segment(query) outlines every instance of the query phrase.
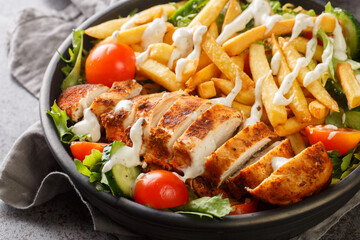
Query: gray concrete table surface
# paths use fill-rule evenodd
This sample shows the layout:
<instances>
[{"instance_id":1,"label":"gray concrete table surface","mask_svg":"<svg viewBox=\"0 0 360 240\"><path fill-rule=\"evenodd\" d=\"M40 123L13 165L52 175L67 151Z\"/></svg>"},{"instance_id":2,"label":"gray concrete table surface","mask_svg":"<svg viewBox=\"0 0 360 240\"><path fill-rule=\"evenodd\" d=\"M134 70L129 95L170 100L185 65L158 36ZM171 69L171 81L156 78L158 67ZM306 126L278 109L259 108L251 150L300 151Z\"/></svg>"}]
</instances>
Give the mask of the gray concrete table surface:
<instances>
[{"instance_id":1,"label":"gray concrete table surface","mask_svg":"<svg viewBox=\"0 0 360 240\"><path fill-rule=\"evenodd\" d=\"M0 239L115 239L112 235L94 231L91 219L85 207L73 191L58 196L46 203L28 210L17 210L7 205L0 200ZM8 1L2 0L2 6L0 9L0 71L2 74L0 92L0 159L1 162L10 148L18 136L39 119L38 100L20 86L15 79L11 77L7 63L6 38L6 32L12 23L17 12L27 7L42 8L51 8L60 9L67 5L69 0L16 0ZM332 227L326 235L322 237L322 240L338 239L360 239L360 207L357 207L340 219L339 223ZM337 6L343 7L352 13L360 20L360 5L358 0L333 0L332 3Z\"/></svg>"}]
</instances>

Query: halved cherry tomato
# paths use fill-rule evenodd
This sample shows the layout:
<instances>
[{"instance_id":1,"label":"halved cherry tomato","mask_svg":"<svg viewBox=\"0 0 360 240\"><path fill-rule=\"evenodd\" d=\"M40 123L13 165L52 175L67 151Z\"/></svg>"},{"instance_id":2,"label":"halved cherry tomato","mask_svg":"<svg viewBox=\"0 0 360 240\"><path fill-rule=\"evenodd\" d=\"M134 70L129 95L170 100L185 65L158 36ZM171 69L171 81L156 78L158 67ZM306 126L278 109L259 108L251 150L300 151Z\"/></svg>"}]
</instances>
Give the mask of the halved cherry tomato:
<instances>
[{"instance_id":1,"label":"halved cherry tomato","mask_svg":"<svg viewBox=\"0 0 360 240\"><path fill-rule=\"evenodd\" d=\"M162 170L155 170L144 174L137 182L135 186L134 195L135 202L145 205L158 209L170 208L178 206L187 203L189 198L187 189L184 182L177 176L173 173L168 171Z\"/></svg>"},{"instance_id":2,"label":"halved cherry tomato","mask_svg":"<svg viewBox=\"0 0 360 240\"><path fill-rule=\"evenodd\" d=\"M135 66L136 60L134 52L129 46L123 44L117 43L106 43L98 46L93 49L86 60L85 67L85 71L87 82L93 84L102 84L111 87L114 82L118 81L122 81L134 78L135 72Z\"/></svg>"},{"instance_id":3,"label":"halved cherry tomato","mask_svg":"<svg viewBox=\"0 0 360 240\"><path fill-rule=\"evenodd\" d=\"M81 161L85 160L85 156L90 155L92 150L95 149L100 150L98 151L103 152L104 146L108 144L102 143L84 142L71 142L70 147L73 157Z\"/></svg>"},{"instance_id":4,"label":"halved cherry tomato","mask_svg":"<svg viewBox=\"0 0 360 240\"><path fill-rule=\"evenodd\" d=\"M234 211L230 212L229 215L236 215L250 213L256 212L258 208L258 201L254 199L253 198L250 202L241 204L237 204L232 207L234 207Z\"/></svg>"},{"instance_id":5,"label":"halved cherry tomato","mask_svg":"<svg viewBox=\"0 0 360 240\"><path fill-rule=\"evenodd\" d=\"M358 144L360 140L360 131L352 129L346 128L338 128L336 129L332 127L328 127L323 125L319 125L317 126L309 126L305 128L307 136L309 140L310 144L314 144L320 141L325 145L326 150L338 150L341 155L346 154L350 148L354 148Z\"/></svg>"}]
</instances>

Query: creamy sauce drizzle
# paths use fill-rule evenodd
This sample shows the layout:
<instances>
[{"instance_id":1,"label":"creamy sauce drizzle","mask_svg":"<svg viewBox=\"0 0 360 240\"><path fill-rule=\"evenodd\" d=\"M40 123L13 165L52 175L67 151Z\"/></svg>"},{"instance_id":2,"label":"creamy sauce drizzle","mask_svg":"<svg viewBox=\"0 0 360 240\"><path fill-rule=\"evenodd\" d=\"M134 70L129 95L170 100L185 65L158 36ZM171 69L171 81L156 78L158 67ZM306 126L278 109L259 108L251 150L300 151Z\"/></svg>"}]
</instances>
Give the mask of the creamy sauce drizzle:
<instances>
[{"instance_id":1,"label":"creamy sauce drizzle","mask_svg":"<svg viewBox=\"0 0 360 240\"><path fill-rule=\"evenodd\" d=\"M255 124L255 123L259 122L263 112L262 104L261 93L262 84L263 80L268 78L270 76L271 72L271 70L267 75L260 78L256 81L255 90L255 102L252 107L251 110L251 114L249 118L245 120L244 127Z\"/></svg>"},{"instance_id":2,"label":"creamy sauce drizzle","mask_svg":"<svg viewBox=\"0 0 360 240\"><path fill-rule=\"evenodd\" d=\"M130 100L122 100L118 102L114 109L115 112L120 111L122 110L127 111L129 112L131 109L132 105L132 101Z\"/></svg>"},{"instance_id":3,"label":"creamy sauce drizzle","mask_svg":"<svg viewBox=\"0 0 360 240\"><path fill-rule=\"evenodd\" d=\"M279 71L280 67L280 64L281 56L279 51L277 51L273 56L271 60L271 68L274 75L277 75Z\"/></svg>"},{"instance_id":4,"label":"creamy sauce drizzle","mask_svg":"<svg viewBox=\"0 0 360 240\"><path fill-rule=\"evenodd\" d=\"M140 165L141 165L140 156L140 152L142 144L142 136L143 132L142 125L144 120L143 118L139 118L131 128L130 131L130 138L133 144L133 147L124 146L119 149L118 151L113 154L108 162L106 162L102 170L104 173L111 170L113 166L117 164L121 164L127 167L134 167Z\"/></svg>"},{"instance_id":5,"label":"creamy sauce drizzle","mask_svg":"<svg viewBox=\"0 0 360 240\"><path fill-rule=\"evenodd\" d=\"M330 140L338 133L336 132L332 132L329 134L327 139Z\"/></svg>"},{"instance_id":6,"label":"creamy sauce drizzle","mask_svg":"<svg viewBox=\"0 0 360 240\"><path fill-rule=\"evenodd\" d=\"M216 104L221 104L230 107L232 106L232 103L242 88L242 81L240 78L238 73L237 72L235 85L234 87L229 94L225 97L213 98L215 99L210 99L211 103Z\"/></svg>"},{"instance_id":7,"label":"creamy sauce drizzle","mask_svg":"<svg viewBox=\"0 0 360 240\"><path fill-rule=\"evenodd\" d=\"M193 40L192 40L194 48L192 52L185 58L182 58L177 61L176 68L175 67L176 79L179 82L183 81L182 80L182 74L184 70L186 65L189 61L198 59L200 57L201 51L201 45L203 34L207 31L207 27L205 26L199 26L194 32L193 36Z\"/></svg>"},{"instance_id":8,"label":"creamy sauce drizzle","mask_svg":"<svg viewBox=\"0 0 360 240\"><path fill-rule=\"evenodd\" d=\"M275 171L285 164L291 160L291 157L290 159L282 157L273 157L272 160L272 165L273 171Z\"/></svg>"},{"instance_id":9,"label":"creamy sauce drizzle","mask_svg":"<svg viewBox=\"0 0 360 240\"><path fill-rule=\"evenodd\" d=\"M121 26L120 31L124 31L130 29L134 27L134 22L136 19L138 15L139 14L135 14L134 16L129 19L129 21L128 21L124 24Z\"/></svg>"},{"instance_id":10,"label":"creamy sauce drizzle","mask_svg":"<svg viewBox=\"0 0 360 240\"><path fill-rule=\"evenodd\" d=\"M271 7L269 3L265 0L254 0L241 14L230 23L225 26L222 32L219 36L216 41L221 45L230 38L236 33L245 29L246 25L251 19L255 19L255 26L266 25L266 30L265 35L269 32L277 22L283 19L283 17L277 14L270 16L271 12Z\"/></svg>"},{"instance_id":11,"label":"creamy sauce drizzle","mask_svg":"<svg viewBox=\"0 0 360 240\"><path fill-rule=\"evenodd\" d=\"M171 55L168 63L168 67L171 68L173 67L175 61L180 58L187 56L191 51L193 47L192 35L192 31L191 29L186 27L181 27L183 28L178 28L174 33L172 37L173 41L173 45L176 46Z\"/></svg>"},{"instance_id":12,"label":"creamy sauce drizzle","mask_svg":"<svg viewBox=\"0 0 360 240\"><path fill-rule=\"evenodd\" d=\"M141 39L142 39L142 45L143 49L147 49L151 44L159 43L163 42L163 39L167 29L166 20L167 20L166 16L164 16L160 18L156 18L155 20L151 22L144 32Z\"/></svg>"},{"instance_id":13,"label":"creamy sauce drizzle","mask_svg":"<svg viewBox=\"0 0 360 240\"><path fill-rule=\"evenodd\" d=\"M330 124L328 124L323 127L327 128L325 129L336 130L339 128L337 126Z\"/></svg>"},{"instance_id":14,"label":"creamy sauce drizzle","mask_svg":"<svg viewBox=\"0 0 360 240\"><path fill-rule=\"evenodd\" d=\"M84 116L83 120L77 123L73 126L72 131L74 134L82 136L83 135L89 135L91 138L91 142L95 142L99 141L101 136L100 125L96 116L90 109L91 108L86 108L84 111Z\"/></svg>"}]
</instances>

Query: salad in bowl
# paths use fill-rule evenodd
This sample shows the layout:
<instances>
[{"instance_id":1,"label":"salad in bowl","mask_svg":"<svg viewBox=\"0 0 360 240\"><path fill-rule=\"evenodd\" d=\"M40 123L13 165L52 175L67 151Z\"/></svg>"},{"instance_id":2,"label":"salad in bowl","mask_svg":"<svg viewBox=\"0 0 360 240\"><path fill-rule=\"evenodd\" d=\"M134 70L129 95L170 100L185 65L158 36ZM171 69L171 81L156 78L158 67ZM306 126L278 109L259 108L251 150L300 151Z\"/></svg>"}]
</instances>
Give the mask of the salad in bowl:
<instances>
[{"instance_id":1,"label":"salad in bowl","mask_svg":"<svg viewBox=\"0 0 360 240\"><path fill-rule=\"evenodd\" d=\"M359 22L345 9L333 8L329 2L319 15L313 10L276 1L256 0L245 2L234 0L191 0L182 2L160 4L141 11L135 10L128 15L73 31L72 46L64 56L59 53L63 62L61 92L46 113L53 118L61 143L71 152L74 168L87 177L93 188L119 198L129 199L147 207L182 214L225 220L227 215L239 215L277 209L295 205L335 186L353 172L360 163L359 149L360 127L358 123L360 100L360 67ZM92 44L88 49L84 47L85 39Z\"/></svg>"}]
</instances>

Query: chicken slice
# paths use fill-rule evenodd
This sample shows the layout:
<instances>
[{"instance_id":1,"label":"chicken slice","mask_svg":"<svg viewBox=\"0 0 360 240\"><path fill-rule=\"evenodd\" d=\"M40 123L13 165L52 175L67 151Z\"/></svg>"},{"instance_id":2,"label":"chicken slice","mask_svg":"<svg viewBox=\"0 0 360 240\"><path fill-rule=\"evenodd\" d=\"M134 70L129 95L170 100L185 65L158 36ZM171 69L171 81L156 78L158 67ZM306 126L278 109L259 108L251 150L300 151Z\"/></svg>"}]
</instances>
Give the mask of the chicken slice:
<instances>
[{"instance_id":1,"label":"chicken slice","mask_svg":"<svg viewBox=\"0 0 360 240\"><path fill-rule=\"evenodd\" d=\"M244 166L252 156L266 147L278 138L276 134L268 128L266 124L261 122L255 123L257 124L247 126L239 132L208 157L206 158L204 178L219 186L229 177L231 176Z\"/></svg>"},{"instance_id":2,"label":"chicken slice","mask_svg":"<svg viewBox=\"0 0 360 240\"><path fill-rule=\"evenodd\" d=\"M243 121L244 117L242 113L232 108L219 104L215 104L201 115L179 138L175 143L173 147L174 151L174 157L170 162L173 167L183 172L185 178L194 178L203 174L204 170L205 158L209 156L214 151L231 137L235 132Z\"/></svg>"},{"instance_id":3,"label":"chicken slice","mask_svg":"<svg viewBox=\"0 0 360 240\"><path fill-rule=\"evenodd\" d=\"M127 81L114 82L112 86L108 91L103 93L94 100L90 107L91 111L100 119L101 114L108 112L114 109L118 102L124 99L129 99L134 97L140 94L142 87L136 80L125 80Z\"/></svg>"},{"instance_id":4,"label":"chicken slice","mask_svg":"<svg viewBox=\"0 0 360 240\"><path fill-rule=\"evenodd\" d=\"M63 110L65 110L67 114L71 119L72 121L77 122L83 117L83 111L87 108L93 103L94 99L109 89L108 87L101 84L82 84L80 85L71 86L61 93L57 101L58 106Z\"/></svg>"},{"instance_id":5,"label":"chicken slice","mask_svg":"<svg viewBox=\"0 0 360 240\"><path fill-rule=\"evenodd\" d=\"M285 139L279 144L276 147L270 146L274 148L266 154L259 160L243 169L238 174L233 177L229 178L228 181L232 181L237 184L251 188L257 187L262 181L270 176L273 171L272 164L272 158L275 157L291 158L295 156L289 139Z\"/></svg>"},{"instance_id":6,"label":"chicken slice","mask_svg":"<svg viewBox=\"0 0 360 240\"><path fill-rule=\"evenodd\" d=\"M185 96L177 99L162 117L156 127L152 129L149 138L149 147L144 159L148 163L156 164L170 170L172 168L168 165L168 161L172 158L173 152L172 148L175 142L192 123L204 112L211 106L211 102L208 100L192 96Z\"/></svg>"},{"instance_id":7,"label":"chicken slice","mask_svg":"<svg viewBox=\"0 0 360 240\"><path fill-rule=\"evenodd\" d=\"M246 188L250 194L257 198L272 204L282 205L286 205L300 201L304 198L312 195L316 192L320 191L328 185L331 179L333 167L331 160L328 155L324 146L321 142L319 142L307 148L279 168L275 171L259 185L255 189Z\"/></svg>"},{"instance_id":8,"label":"chicken slice","mask_svg":"<svg viewBox=\"0 0 360 240\"><path fill-rule=\"evenodd\" d=\"M109 111L111 112L101 114L100 118L102 127L104 126L106 133L106 138L110 141L116 141L114 140L125 142L129 137L129 131L127 131L128 127L133 123L135 119L135 115L140 104L147 100L147 99L152 97L154 95L140 95L131 99L132 104L130 110L122 109L115 111Z\"/></svg>"}]
</instances>

